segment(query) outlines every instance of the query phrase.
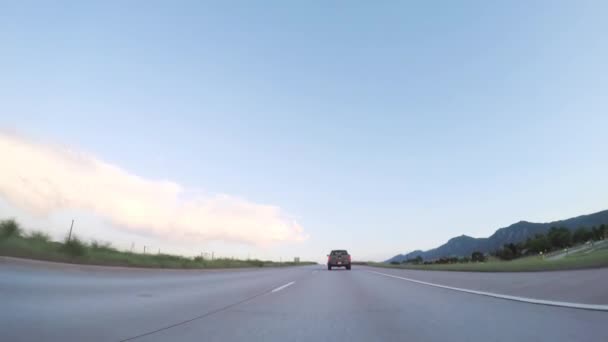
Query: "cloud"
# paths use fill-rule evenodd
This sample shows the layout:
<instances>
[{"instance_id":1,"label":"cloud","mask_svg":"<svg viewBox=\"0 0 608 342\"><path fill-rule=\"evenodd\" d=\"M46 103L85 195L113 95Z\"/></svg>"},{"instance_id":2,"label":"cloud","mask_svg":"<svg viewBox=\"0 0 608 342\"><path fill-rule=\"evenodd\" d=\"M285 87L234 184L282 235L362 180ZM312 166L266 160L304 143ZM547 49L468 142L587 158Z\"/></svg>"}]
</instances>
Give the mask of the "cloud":
<instances>
[{"instance_id":1,"label":"cloud","mask_svg":"<svg viewBox=\"0 0 608 342\"><path fill-rule=\"evenodd\" d=\"M65 209L85 210L104 218L117 227L165 238L188 240L218 240L261 245L274 242L306 240L301 227L287 216L276 206L253 203L235 196L203 194L173 182L145 179L118 167L100 160L89 154L54 145L43 144L25 139L17 135L0 132L0 195L14 205L37 215L46 215L55 211Z\"/></svg>"}]
</instances>

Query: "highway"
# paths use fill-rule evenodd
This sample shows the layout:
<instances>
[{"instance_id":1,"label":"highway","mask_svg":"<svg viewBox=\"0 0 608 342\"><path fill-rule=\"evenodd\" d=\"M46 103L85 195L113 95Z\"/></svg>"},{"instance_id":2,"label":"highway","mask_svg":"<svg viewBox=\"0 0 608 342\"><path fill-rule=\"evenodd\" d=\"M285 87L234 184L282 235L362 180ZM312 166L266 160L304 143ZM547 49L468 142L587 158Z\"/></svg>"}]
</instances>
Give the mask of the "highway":
<instances>
[{"instance_id":1,"label":"highway","mask_svg":"<svg viewBox=\"0 0 608 342\"><path fill-rule=\"evenodd\" d=\"M444 285L541 299L608 306L608 270L509 274L484 274L407 271L356 266L350 271L340 269L329 271L322 265L272 269L249 269L206 271L148 270L39 263L0 258L0 341L309 341L570 341L608 341L608 311L588 310L526 303L453 290L405 280L410 279Z\"/></svg>"}]
</instances>

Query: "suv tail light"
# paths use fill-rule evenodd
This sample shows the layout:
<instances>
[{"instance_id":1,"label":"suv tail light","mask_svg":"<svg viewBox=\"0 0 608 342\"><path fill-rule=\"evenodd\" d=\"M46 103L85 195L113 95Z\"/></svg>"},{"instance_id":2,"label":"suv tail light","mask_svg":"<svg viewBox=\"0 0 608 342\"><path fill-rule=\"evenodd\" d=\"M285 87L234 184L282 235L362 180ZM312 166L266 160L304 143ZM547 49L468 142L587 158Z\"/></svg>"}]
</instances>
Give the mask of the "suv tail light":
<instances>
[{"instance_id":1,"label":"suv tail light","mask_svg":"<svg viewBox=\"0 0 608 342\"><path fill-rule=\"evenodd\" d=\"M348 255L348 261L351 262L351 257L352 256Z\"/></svg>"}]
</instances>

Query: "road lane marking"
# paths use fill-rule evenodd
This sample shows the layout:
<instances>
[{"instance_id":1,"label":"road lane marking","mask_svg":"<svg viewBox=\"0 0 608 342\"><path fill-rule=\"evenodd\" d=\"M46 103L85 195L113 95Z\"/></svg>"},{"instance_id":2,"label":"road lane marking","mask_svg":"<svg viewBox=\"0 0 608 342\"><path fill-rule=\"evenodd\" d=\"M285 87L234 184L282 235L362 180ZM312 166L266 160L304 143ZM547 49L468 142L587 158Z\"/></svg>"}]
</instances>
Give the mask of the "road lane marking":
<instances>
[{"instance_id":1,"label":"road lane marking","mask_svg":"<svg viewBox=\"0 0 608 342\"><path fill-rule=\"evenodd\" d=\"M274 293L282 290L294 284L295 282L296 281L291 281L293 282L290 282L286 284L276 288L271 291L271 293Z\"/></svg>"},{"instance_id":2,"label":"road lane marking","mask_svg":"<svg viewBox=\"0 0 608 342\"><path fill-rule=\"evenodd\" d=\"M460 288L437 284L398 276L375 271L366 270L367 272L398 279L420 284L467 293L503 299L528 303L535 304L554 306L570 308L601 311L608 311L608 305L578 303L555 301L538 299L523 297L499 294L495 293Z\"/></svg>"}]
</instances>

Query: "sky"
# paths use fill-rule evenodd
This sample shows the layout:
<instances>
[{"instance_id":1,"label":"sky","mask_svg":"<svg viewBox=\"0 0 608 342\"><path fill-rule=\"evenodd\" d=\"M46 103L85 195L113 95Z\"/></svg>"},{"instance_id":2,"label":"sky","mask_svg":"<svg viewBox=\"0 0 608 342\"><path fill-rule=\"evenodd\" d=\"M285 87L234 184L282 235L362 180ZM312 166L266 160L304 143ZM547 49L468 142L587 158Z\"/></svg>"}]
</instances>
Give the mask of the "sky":
<instances>
[{"instance_id":1,"label":"sky","mask_svg":"<svg viewBox=\"0 0 608 342\"><path fill-rule=\"evenodd\" d=\"M48 231L56 240L64 237L74 218L74 232L83 238L107 241L122 249L148 249L190 255L212 252L216 255L284 260L295 257L322 262L330 249L348 249L357 260L384 260L398 253L433 248L460 234L482 237L519 220L545 222L608 209L608 22L606 1L454 1L369 3L361 1L252 2L150 1L51 2L0 1L0 217L15 217L26 229Z\"/></svg>"}]
</instances>

